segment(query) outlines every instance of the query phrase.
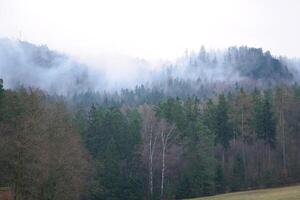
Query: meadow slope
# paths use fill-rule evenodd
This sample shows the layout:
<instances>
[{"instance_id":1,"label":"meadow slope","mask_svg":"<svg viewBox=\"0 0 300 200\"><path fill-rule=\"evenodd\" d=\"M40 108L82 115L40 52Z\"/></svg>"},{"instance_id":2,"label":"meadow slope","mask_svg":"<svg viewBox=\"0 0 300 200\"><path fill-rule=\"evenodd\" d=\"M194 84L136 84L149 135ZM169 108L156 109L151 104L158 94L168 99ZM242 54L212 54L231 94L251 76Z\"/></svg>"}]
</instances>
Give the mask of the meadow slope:
<instances>
[{"instance_id":1,"label":"meadow slope","mask_svg":"<svg viewBox=\"0 0 300 200\"><path fill-rule=\"evenodd\" d=\"M209 197L195 198L192 200L299 200L300 198L300 187L299 185L297 186L293 186L277 188L267 189L261 189L243 192L238 192L230 193L219 195Z\"/></svg>"}]
</instances>

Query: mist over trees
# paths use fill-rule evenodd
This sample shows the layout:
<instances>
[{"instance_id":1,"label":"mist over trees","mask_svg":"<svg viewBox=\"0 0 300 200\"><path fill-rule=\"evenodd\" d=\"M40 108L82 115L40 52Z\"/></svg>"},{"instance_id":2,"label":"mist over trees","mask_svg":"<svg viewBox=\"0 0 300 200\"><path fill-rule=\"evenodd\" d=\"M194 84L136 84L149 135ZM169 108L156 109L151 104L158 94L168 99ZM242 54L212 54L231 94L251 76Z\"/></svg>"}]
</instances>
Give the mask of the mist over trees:
<instances>
[{"instance_id":1,"label":"mist over trees","mask_svg":"<svg viewBox=\"0 0 300 200\"><path fill-rule=\"evenodd\" d=\"M164 63L161 70L152 73L147 80L129 88L123 87L113 90L106 90L99 73L93 73L87 65L80 64L64 55L50 50L45 46L38 47L29 43L17 41L0 40L0 77L4 79L0 86L0 186L10 186L17 200L37 199L46 200L79 199L88 200L147 199L179 199L217 194L226 192L298 183L300 179L299 135L300 105L300 87L298 83L299 60L273 56L268 52L258 48L240 47L231 47L225 50L207 50L202 46L198 52L187 53L172 63Z\"/></svg>"},{"instance_id":2,"label":"mist over trees","mask_svg":"<svg viewBox=\"0 0 300 200\"><path fill-rule=\"evenodd\" d=\"M53 94L63 95L69 95L75 93L73 91L82 92L101 83L101 79L94 78L91 69L88 69L86 65L82 64L63 54L49 50L46 45L38 46L32 44L24 41L15 41L7 39L0 39L0 73L2 79L6 80L5 86L9 88L17 88L22 86L39 88Z\"/></svg>"},{"instance_id":3,"label":"mist over trees","mask_svg":"<svg viewBox=\"0 0 300 200\"><path fill-rule=\"evenodd\" d=\"M112 91L116 92L120 95L121 91L134 90L137 85L139 90L157 90L162 92L166 95L176 97L176 96L185 97L193 95L201 96L210 95L211 91L216 89L216 85L227 85L223 89L238 82L241 84L265 86L275 84L278 82L287 82L291 83L298 81L300 61L296 59L290 59L282 57L277 58L271 55L269 51L264 52L261 48L250 48L245 46L239 47L232 47L222 50L207 50L202 46L198 52L187 52L181 57L174 61L161 61L159 70L151 68L151 63L140 59L129 59L119 58L125 63L119 63L106 66L102 63L98 63L97 69L86 64L76 61L77 59L55 51L49 50L46 45L39 46L23 41L17 41L6 39L0 39L0 70L1 76L6 82L5 87L10 88L17 88L21 86L39 88L46 91L51 94L70 96L87 92L111 93ZM108 77L118 74L118 69L123 73L127 74L131 80L126 79L122 80L122 75L119 80ZM116 68L115 74L105 72L106 68ZM121 70L120 64L128 67L128 71Z\"/></svg>"}]
</instances>

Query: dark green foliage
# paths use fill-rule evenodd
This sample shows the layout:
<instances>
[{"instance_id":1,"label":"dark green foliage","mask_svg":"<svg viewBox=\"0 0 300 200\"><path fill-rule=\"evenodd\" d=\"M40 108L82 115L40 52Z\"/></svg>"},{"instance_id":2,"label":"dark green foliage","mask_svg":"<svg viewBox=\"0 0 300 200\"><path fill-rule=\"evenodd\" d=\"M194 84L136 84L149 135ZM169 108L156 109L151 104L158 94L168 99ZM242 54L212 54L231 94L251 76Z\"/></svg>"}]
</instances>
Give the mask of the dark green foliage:
<instances>
[{"instance_id":1,"label":"dark green foliage","mask_svg":"<svg viewBox=\"0 0 300 200\"><path fill-rule=\"evenodd\" d=\"M86 119L86 114L83 109L79 109L74 115L73 121L74 127L75 125L78 130L82 138L84 138L86 133L87 127L88 125Z\"/></svg>"},{"instance_id":2,"label":"dark green foliage","mask_svg":"<svg viewBox=\"0 0 300 200\"><path fill-rule=\"evenodd\" d=\"M188 174L189 183L190 197L194 196L201 196L206 195L213 194L214 190L215 166L215 159L213 155L214 141L214 135L200 122L198 122L197 127L197 138L193 138L189 145L188 155L187 155L190 162L188 168L186 169Z\"/></svg>"},{"instance_id":3,"label":"dark green foliage","mask_svg":"<svg viewBox=\"0 0 300 200\"><path fill-rule=\"evenodd\" d=\"M148 129L153 131L151 136L153 140L157 137L153 159L153 199L159 199L162 164L162 150L161 131L170 125L176 129L167 146L166 157L165 185L164 195L169 199L180 199L226 192L231 190L236 191L250 187L262 187L299 182L300 178L299 134L300 128L300 90L298 85L289 86L292 76L284 63L261 49L244 47L232 47L221 55L216 52L208 52L203 46L198 53L187 55L183 60L184 66L169 66L165 77L150 86L141 84L132 89L123 88L116 92L98 92L84 88L88 82L88 77L84 70L79 75L73 74L74 84L68 84L77 89L71 98L63 98L68 104L68 111L56 95L48 96L42 92L20 87L17 91L4 89L0 80L0 186L12 185L18 199L45 199L49 200L62 199L89 199L94 200L145 199L150 196L148 191L149 137ZM53 58L67 59L44 47L36 48L29 44L21 42L21 48L30 52L27 58L42 69L49 69L57 65ZM242 81L208 81L204 71L219 69L237 73ZM279 103L273 100L272 88L278 82L287 83L282 102L282 114L278 113ZM155 108L156 116L148 115L142 120L139 106L146 104L149 109ZM191 79L176 75L176 68L184 68ZM282 170L282 155L286 155L286 168ZM87 159L91 164L90 174L86 175ZM281 116L281 125L277 122L275 116ZM82 190L86 183L88 178L87 191ZM37 49L36 53L29 49ZM83 69L81 65L75 69ZM255 81L255 89L251 81ZM261 92L267 88L269 92ZM87 151L82 147L83 142ZM53 90L60 91L60 87Z\"/></svg>"},{"instance_id":4,"label":"dark green foliage","mask_svg":"<svg viewBox=\"0 0 300 200\"><path fill-rule=\"evenodd\" d=\"M21 88L17 91L5 90L0 84L0 111L1 115L0 128L0 157L0 185L14 184L19 199L57 199L56 195L61 199L79 199L79 194L86 179L84 167L88 158L91 166L88 178L87 191L81 195L81 199L101 200L136 199L149 199L149 146L150 130L152 130L152 143L156 139L155 150L153 158L153 192L152 199L159 199L162 164L162 144L161 131L173 127L176 131L167 146L164 196L169 199L182 199L244 189L254 187L264 187L300 181L299 133L300 105L300 87L296 85L284 87L284 100L280 101L273 97L274 88L262 93L262 88L248 89L241 89L238 83L230 92L214 96L211 100L200 99L196 96L180 98L164 97L163 93L149 92L145 86L136 87L133 91L129 90L122 91L122 98L118 95L99 96L102 103L95 104L87 111L86 105L80 103L70 106L68 111L62 102L53 97L48 97L42 92ZM278 106L284 108L282 119L284 126L284 133L276 128L279 124L274 116L279 116ZM287 168L282 170L282 153L285 144ZM185 86L178 80L170 80L170 86ZM210 62L203 49L202 62ZM151 103L142 108L135 106L146 102ZM90 95L88 104L97 102ZM82 141L85 145L86 151L80 145ZM148 116L142 114L148 112Z\"/></svg>"},{"instance_id":5,"label":"dark green foliage","mask_svg":"<svg viewBox=\"0 0 300 200\"><path fill-rule=\"evenodd\" d=\"M246 47L238 47L240 48L233 47L229 48L226 56L225 57L225 62L232 66L239 71L240 75L254 79L275 80L284 79L288 79L292 77L288 70L286 66L280 62L281 61L273 57L272 57L269 51L264 52L259 48L250 48Z\"/></svg>"},{"instance_id":6,"label":"dark green foliage","mask_svg":"<svg viewBox=\"0 0 300 200\"><path fill-rule=\"evenodd\" d=\"M86 145L93 156L95 161L94 172L91 183L90 198L95 199L140 199L142 194L143 188L140 186L141 182L139 163L141 162L138 153L138 147L141 142L140 134L139 133L141 126L140 117L136 111L130 111L125 115L117 108L97 108L93 105L90 111L86 139ZM98 186L101 190L97 189Z\"/></svg>"},{"instance_id":7,"label":"dark green foliage","mask_svg":"<svg viewBox=\"0 0 300 200\"><path fill-rule=\"evenodd\" d=\"M224 174L224 171L222 165L218 164L216 168L215 177L215 189L216 193L222 193L226 191L226 182Z\"/></svg>"},{"instance_id":8,"label":"dark green foliage","mask_svg":"<svg viewBox=\"0 0 300 200\"><path fill-rule=\"evenodd\" d=\"M191 196L191 192L190 179L189 181L190 176L188 175L186 171L183 171L185 172L181 174L179 181L179 183L176 189L176 197L180 199L187 197L190 197Z\"/></svg>"},{"instance_id":9,"label":"dark green foliage","mask_svg":"<svg viewBox=\"0 0 300 200\"><path fill-rule=\"evenodd\" d=\"M211 99L209 99L205 106L203 117L203 118L204 123L208 126L208 128L214 132L215 134L216 130L216 114L217 114L216 112L217 106L213 103Z\"/></svg>"},{"instance_id":10,"label":"dark green foliage","mask_svg":"<svg viewBox=\"0 0 300 200\"><path fill-rule=\"evenodd\" d=\"M188 145L186 151L187 165L184 171L184 175L182 176L178 187L177 198L193 197L212 194L214 193L215 165L215 160L213 155L214 141L214 136L209 130L203 123L199 121L196 126L196 132L194 136L187 139Z\"/></svg>"},{"instance_id":11,"label":"dark green foliage","mask_svg":"<svg viewBox=\"0 0 300 200\"><path fill-rule=\"evenodd\" d=\"M184 128L185 123L184 112L181 102L179 99L180 98L173 99L175 98L167 98L167 100L160 103L158 107L156 108L156 112L159 117L165 118L169 121L176 124L179 129Z\"/></svg>"},{"instance_id":12,"label":"dark green foliage","mask_svg":"<svg viewBox=\"0 0 300 200\"><path fill-rule=\"evenodd\" d=\"M245 174L245 170L244 164L242 158L243 157L239 154L238 153L235 157L232 169L232 173L231 188L232 191L237 191L239 189L244 187Z\"/></svg>"},{"instance_id":13,"label":"dark green foliage","mask_svg":"<svg viewBox=\"0 0 300 200\"><path fill-rule=\"evenodd\" d=\"M230 140L231 140L233 136L233 132L232 127L229 121L228 110L228 103L227 103L224 95L222 94L223 95L219 95L219 100L218 104L216 108L215 121L215 126L216 142L221 144L224 149L228 149L230 145Z\"/></svg>"},{"instance_id":14,"label":"dark green foliage","mask_svg":"<svg viewBox=\"0 0 300 200\"><path fill-rule=\"evenodd\" d=\"M255 103L254 125L254 128L258 138L262 139L265 143L265 144L269 145L274 148L276 141L276 123L273 111L272 110L271 97L269 93L264 93L266 94L262 96L260 95L255 95L254 103Z\"/></svg>"}]
</instances>

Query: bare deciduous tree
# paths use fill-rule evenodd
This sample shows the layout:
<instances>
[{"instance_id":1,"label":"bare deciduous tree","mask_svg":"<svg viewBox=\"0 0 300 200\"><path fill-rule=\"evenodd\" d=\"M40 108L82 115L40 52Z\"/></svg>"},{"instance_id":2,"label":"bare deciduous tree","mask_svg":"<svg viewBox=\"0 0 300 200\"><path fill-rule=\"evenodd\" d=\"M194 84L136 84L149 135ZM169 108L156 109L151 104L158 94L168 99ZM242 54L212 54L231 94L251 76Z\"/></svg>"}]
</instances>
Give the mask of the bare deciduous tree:
<instances>
[{"instance_id":1,"label":"bare deciduous tree","mask_svg":"<svg viewBox=\"0 0 300 200\"><path fill-rule=\"evenodd\" d=\"M169 147L171 139L173 138L175 131L176 127L175 124L171 124L166 121L165 119L161 119L159 123L160 130L160 134L162 147L162 159L161 178L161 188L160 195L162 200L164 196L165 173L166 169L166 156L167 148Z\"/></svg>"},{"instance_id":2,"label":"bare deciduous tree","mask_svg":"<svg viewBox=\"0 0 300 200\"><path fill-rule=\"evenodd\" d=\"M155 113L151 107L147 105L143 105L145 106L140 107L139 111L143 116L143 130L144 150L144 154L146 154L148 159L147 158L148 164L148 169L149 189L149 193L151 199L153 196L153 174L154 156L156 151L157 145L157 140L159 136L158 132L157 131L158 120L155 116Z\"/></svg>"}]
</instances>

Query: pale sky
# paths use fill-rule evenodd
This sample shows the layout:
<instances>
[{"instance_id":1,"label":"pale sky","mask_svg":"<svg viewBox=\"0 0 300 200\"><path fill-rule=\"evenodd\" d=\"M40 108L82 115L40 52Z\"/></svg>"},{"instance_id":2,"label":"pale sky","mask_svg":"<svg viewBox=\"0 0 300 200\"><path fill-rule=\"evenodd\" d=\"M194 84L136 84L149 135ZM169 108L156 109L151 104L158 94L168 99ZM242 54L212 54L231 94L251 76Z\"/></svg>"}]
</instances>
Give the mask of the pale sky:
<instances>
[{"instance_id":1,"label":"pale sky","mask_svg":"<svg viewBox=\"0 0 300 200\"><path fill-rule=\"evenodd\" d=\"M104 1L100 0L0 0L0 37L26 40L38 44L47 44L50 48L74 55L83 56L93 56L101 54L119 54L150 59L171 59L183 54L185 49L198 50L202 44L209 48L223 48L235 45L245 45L264 48L264 50L269 50L276 55L285 55L291 57L300 57L300 0L148 0L108 0Z\"/></svg>"}]
</instances>

